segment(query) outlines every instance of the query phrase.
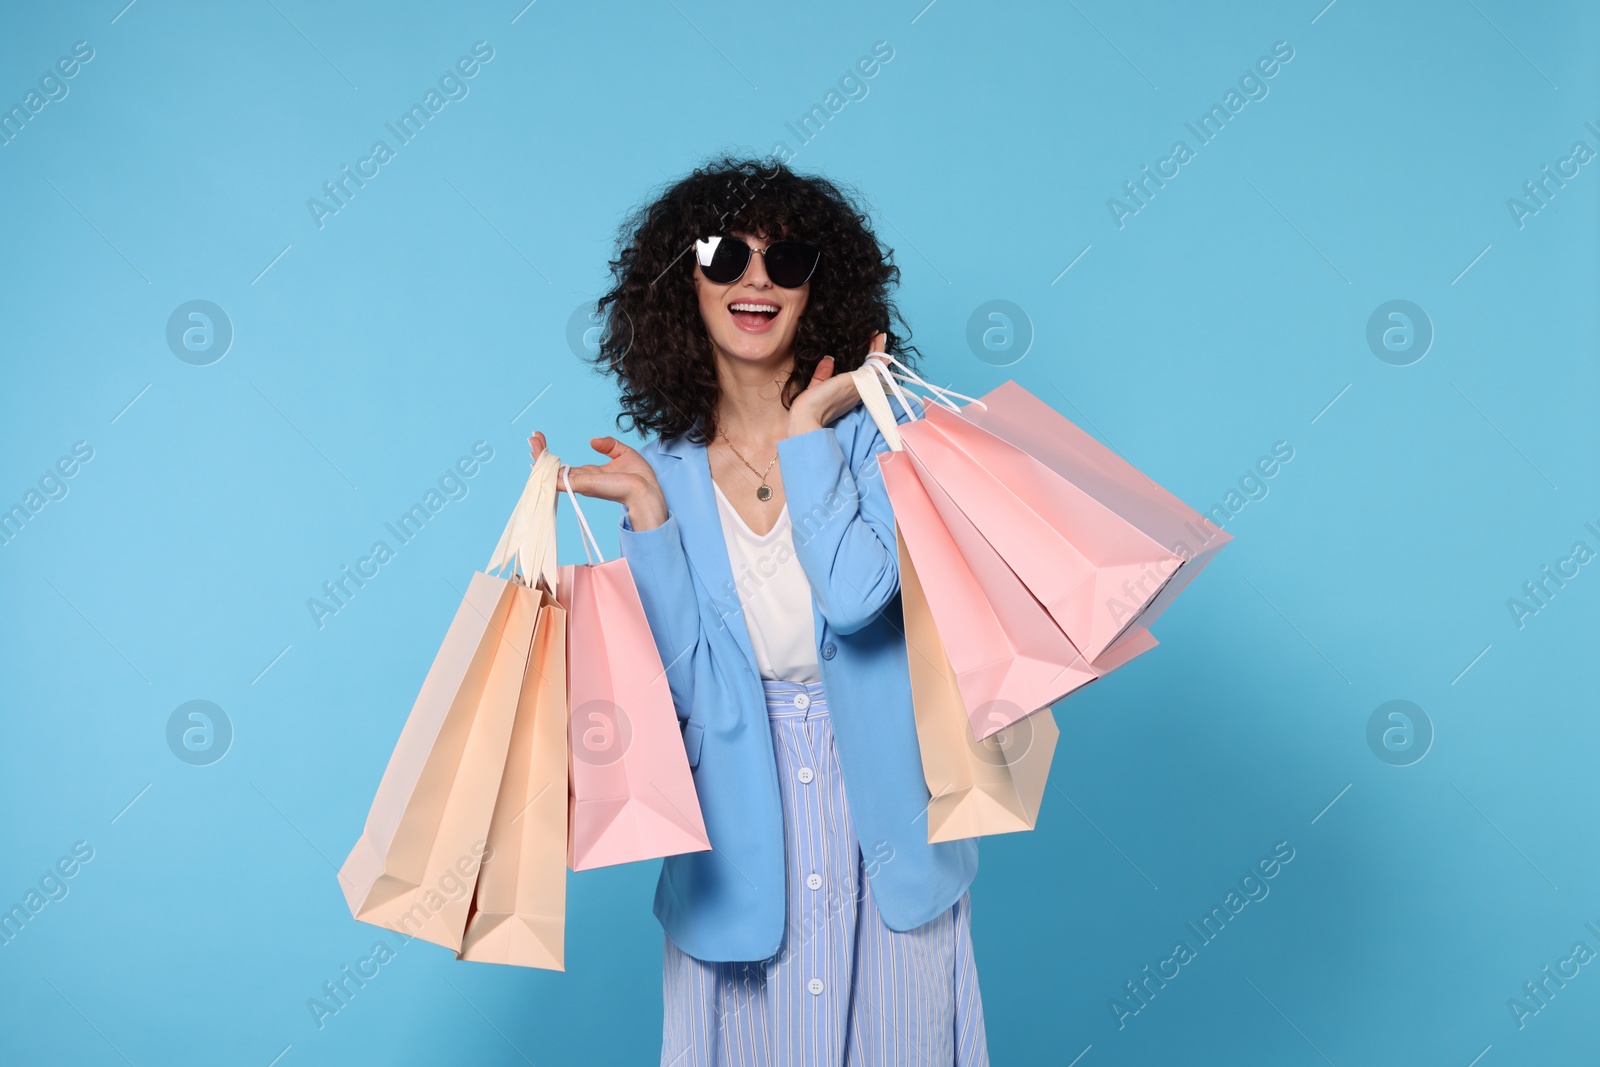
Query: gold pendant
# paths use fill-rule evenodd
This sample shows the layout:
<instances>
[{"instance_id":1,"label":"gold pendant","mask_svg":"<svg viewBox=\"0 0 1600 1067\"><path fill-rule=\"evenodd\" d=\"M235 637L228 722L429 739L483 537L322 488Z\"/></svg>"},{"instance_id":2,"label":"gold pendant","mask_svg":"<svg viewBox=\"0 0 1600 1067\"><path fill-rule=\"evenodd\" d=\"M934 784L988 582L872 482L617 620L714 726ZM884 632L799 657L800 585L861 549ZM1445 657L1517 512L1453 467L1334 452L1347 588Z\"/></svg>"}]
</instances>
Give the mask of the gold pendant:
<instances>
[{"instance_id":1,"label":"gold pendant","mask_svg":"<svg viewBox=\"0 0 1600 1067\"><path fill-rule=\"evenodd\" d=\"M772 495L772 488L768 485L764 483L757 488L756 494L759 500L766 501L770 499Z\"/></svg>"}]
</instances>

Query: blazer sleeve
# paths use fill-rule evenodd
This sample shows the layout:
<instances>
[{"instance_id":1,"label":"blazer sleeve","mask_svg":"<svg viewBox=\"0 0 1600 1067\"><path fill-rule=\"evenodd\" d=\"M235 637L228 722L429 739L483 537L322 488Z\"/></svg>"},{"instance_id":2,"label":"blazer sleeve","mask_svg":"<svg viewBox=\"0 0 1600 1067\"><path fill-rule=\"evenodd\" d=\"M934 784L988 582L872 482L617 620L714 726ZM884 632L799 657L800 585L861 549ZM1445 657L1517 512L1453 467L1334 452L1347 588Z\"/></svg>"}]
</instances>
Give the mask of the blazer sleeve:
<instances>
[{"instance_id":1,"label":"blazer sleeve","mask_svg":"<svg viewBox=\"0 0 1600 1067\"><path fill-rule=\"evenodd\" d=\"M676 517L670 512L664 524L641 532L633 528L626 508L620 523L619 547L629 566L663 665L679 718L686 718L693 705L694 660L707 653L694 585Z\"/></svg>"},{"instance_id":2,"label":"blazer sleeve","mask_svg":"<svg viewBox=\"0 0 1600 1067\"><path fill-rule=\"evenodd\" d=\"M900 590L894 517L877 459L878 453L888 450L888 443L869 417L855 423L865 447L857 448L853 468L840 438L839 422L779 441L778 446L784 487L790 511L795 552L809 580L822 615L839 633L852 633L869 624ZM911 417L896 404L891 405L901 423Z\"/></svg>"}]
</instances>

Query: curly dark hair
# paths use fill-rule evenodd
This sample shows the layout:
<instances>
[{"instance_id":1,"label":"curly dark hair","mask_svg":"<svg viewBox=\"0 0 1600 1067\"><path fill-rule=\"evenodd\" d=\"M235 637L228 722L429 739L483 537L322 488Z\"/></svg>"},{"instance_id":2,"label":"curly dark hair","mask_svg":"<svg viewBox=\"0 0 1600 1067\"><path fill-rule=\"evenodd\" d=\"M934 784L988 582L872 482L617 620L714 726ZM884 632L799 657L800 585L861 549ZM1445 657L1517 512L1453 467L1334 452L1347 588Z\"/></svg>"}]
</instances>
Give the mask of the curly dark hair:
<instances>
[{"instance_id":1,"label":"curly dark hair","mask_svg":"<svg viewBox=\"0 0 1600 1067\"><path fill-rule=\"evenodd\" d=\"M619 229L616 258L609 263L614 283L595 305L602 336L594 363L618 378L623 391L617 426L668 439L688 434L697 444L709 441L720 387L694 285L692 247L695 239L737 231L764 236L788 235L823 249L794 341L794 366L780 396L786 408L805 387L823 356L833 354L837 374L861 367L874 333L885 332L888 351L912 365L917 354L891 293L901 277L890 250L877 239L855 192L820 176L798 174L779 161L724 157L705 164L667 187L652 201L630 214Z\"/></svg>"}]
</instances>

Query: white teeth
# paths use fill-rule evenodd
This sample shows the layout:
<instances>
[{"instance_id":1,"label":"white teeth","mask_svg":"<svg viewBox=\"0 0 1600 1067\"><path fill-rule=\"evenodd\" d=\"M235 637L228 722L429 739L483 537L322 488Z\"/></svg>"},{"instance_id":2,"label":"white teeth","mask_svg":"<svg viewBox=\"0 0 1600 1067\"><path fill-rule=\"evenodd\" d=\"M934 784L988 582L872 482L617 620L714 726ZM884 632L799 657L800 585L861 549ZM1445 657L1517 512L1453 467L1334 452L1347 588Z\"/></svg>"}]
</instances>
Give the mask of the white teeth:
<instances>
[{"instance_id":1,"label":"white teeth","mask_svg":"<svg viewBox=\"0 0 1600 1067\"><path fill-rule=\"evenodd\" d=\"M773 305L739 302L730 305L730 310L737 311L764 312L776 313L779 309Z\"/></svg>"}]
</instances>

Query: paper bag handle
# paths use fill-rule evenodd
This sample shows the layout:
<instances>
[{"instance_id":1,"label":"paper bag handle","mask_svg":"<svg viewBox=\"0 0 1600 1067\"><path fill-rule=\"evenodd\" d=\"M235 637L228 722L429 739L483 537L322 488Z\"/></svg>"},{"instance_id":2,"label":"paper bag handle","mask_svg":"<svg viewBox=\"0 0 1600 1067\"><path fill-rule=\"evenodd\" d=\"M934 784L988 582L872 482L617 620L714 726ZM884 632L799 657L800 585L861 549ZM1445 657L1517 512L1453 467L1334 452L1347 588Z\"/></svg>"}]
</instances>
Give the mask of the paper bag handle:
<instances>
[{"instance_id":1,"label":"paper bag handle","mask_svg":"<svg viewBox=\"0 0 1600 1067\"><path fill-rule=\"evenodd\" d=\"M563 466L560 471L564 488L571 501L579 524L585 552L590 565L607 562L606 561L579 504L570 484L570 467Z\"/></svg>"},{"instance_id":2,"label":"paper bag handle","mask_svg":"<svg viewBox=\"0 0 1600 1067\"><path fill-rule=\"evenodd\" d=\"M914 395L925 404L931 400L959 413L959 407L949 398L954 397L973 403L986 410L988 406L981 400L944 387L937 386L926 380L907 364L894 355L886 353L877 353L886 364L899 369L894 371L884 370L885 379L891 387L895 387L895 380L912 383L927 391L931 396ZM904 394L896 388L897 395L903 398Z\"/></svg>"},{"instance_id":3,"label":"paper bag handle","mask_svg":"<svg viewBox=\"0 0 1600 1067\"><path fill-rule=\"evenodd\" d=\"M512 577L520 576L524 584L533 587L540 579L553 594L557 584L555 506L556 502L555 473L560 461L546 450L535 462L523 491L485 569L494 575L510 565Z\"/></svg>"},{"instance_id":4,"label":"paper bag handle","mask_svg":"<svg viewBox=\"0 0 1600 1067\"><path fill-rule=\"evenodd\" d=\"M878 382L880 376L893 392L902 408L913 421L918 417L907 396L881 361L869 357L863 366L849 373L866 408L892 450L899 451L903 449L903 442L887 396Z\"/></svg>"},{"instance_id":5,"label":"paper bag handle","mask_svg":"<svg viewBox=\"0 0 1600 1067\"><path fill-rule=\"evenodd\" d=\"M987 405L980 399L963 394L947 388L934 385L923 378L903 362L890 355L890 362L902 369L893 373L899 380L914 383L932 394L931 398L954 411L959 411L959 407L949 398L956 397L967 401L987 410ZM928 400L927 396L918 399Z\"/></svg>"}]
</instances>

